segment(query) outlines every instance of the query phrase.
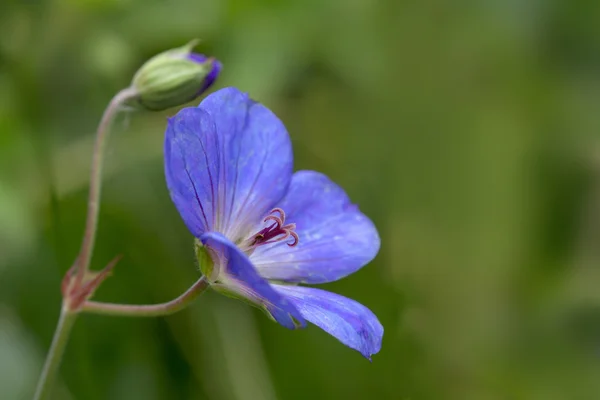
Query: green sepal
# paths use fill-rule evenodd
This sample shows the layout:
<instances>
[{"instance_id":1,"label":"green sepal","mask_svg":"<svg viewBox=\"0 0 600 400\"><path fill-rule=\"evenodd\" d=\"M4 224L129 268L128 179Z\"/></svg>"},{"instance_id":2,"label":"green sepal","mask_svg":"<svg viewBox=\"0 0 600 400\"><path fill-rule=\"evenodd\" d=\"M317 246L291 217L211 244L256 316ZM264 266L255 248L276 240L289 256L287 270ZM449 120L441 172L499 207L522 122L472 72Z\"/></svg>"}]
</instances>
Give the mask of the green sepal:
<instances>
[{"instance_id":1,"label":"green sepal","mask_svg":"<svg viewBox=\"0 0 600 400\"><path fill-rule=\"evenodd\" d=\"M166 51L155 56L146 62L135 75L132 81L132 87L137 91L137 101L142 107L153 111L157 111L180 105L192 100L197 97L204 85L206 78L213 68L213 59L208 59L202 63L195 62L187 58L198 41L194 40L182 47Z\"/></svg>"},{"instance_id":2,"label":"green sepal","mask_svg":"<svg viewBox=\"0 0 600 400\"><path fill-rule=\"evenodd\" d=\"M214 268L214 263L211 257L206 248L199 239L195 239L195 243L194 244L197 263L200 270L203 275L206 276L211 283L216 276L213 276Z\"/></svg>"}]
</instances>

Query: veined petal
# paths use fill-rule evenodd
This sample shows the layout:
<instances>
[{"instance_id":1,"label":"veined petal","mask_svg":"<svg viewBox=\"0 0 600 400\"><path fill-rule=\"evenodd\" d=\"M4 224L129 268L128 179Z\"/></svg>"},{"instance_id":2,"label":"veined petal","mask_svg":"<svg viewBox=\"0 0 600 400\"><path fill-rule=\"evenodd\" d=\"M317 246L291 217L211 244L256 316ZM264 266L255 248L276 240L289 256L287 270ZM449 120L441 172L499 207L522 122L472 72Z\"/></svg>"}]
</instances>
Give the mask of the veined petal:
<instances>
[{"instance_id":1,"label":"veined petal","mask_svg":"<svg viewBox=\"0 0 600 400\"><path fill-rule=\"evenodd\" d=\"M208 113L194 108L184 108L177 115L169 120L165 141L165 176L172 200L189 230L194 236L198 237L213 226L216 216L215 201L219 174L218 161L218 147L216 130L214 122Z\"/></svg>"},{"instance_id":2,"label":"veined petal","mask_svg":"<svg viewBox=\"0 0 600 400\"><path fill-rule=\"evenodd\" d=\"M246 234L283 196L290 182L292 166L292 153L289 135L280 120L269 110L235 88L225 88L210 95L196 108L185 108L169 120L165 141L165 170L168 186L173 200L190 231L197 237L208 231L218 231L235 241Z\"/></svg>"},{"instance_id":3,"label":"veined petal","mask_svg":"<svg viewBox=\"0 0 600 400\"><path fill-rule=\"evenodd\" d=\"M224 286L225 290L235 294L264 309L279 323L287 328L292 329L305 326L305 322L301 315L294 305L285 297L276 292L266 280L259 276L247 256L240 251L233 243L221 234L213 232L209 232L199 237L208 250L218 271L218 279L216 284Z\"/></svg>"},{"instance_id":4,"label":"veined petal","mask_svg":"<svg viewBox=\"0 0 600 400\"><path fill-rule=\"evenodd\" d=\"M358 207L352 204L343 190L324 175L313 171L298 171L293 176L286 197L276 206L286 211L286 223L295 223L299 241L296 246L290 247L284 241L258 247L251 257L252 261L262 276L271 280L317 284L334 281L355 272L374 258L380 248L380 240L376 229L371 220L359 211Z\"/></svg>"},{"instance_id":5,"label":"veined petal","mask_svg":"<svg viewBox=\"0 0 600 400\"><path fill-rule=\"evenodd\" d=\"M277 291L288 298L296 307L304 318L322 329L336 338L345 345L360 352L366 358L370 360L372 355L380 351L383 333L383 327L375 315L366 307L355 301L328 291L306 287L283 285L272 285Z\"/></svg>"},{"instance_id":6,"label":"veined petal","mask_svg":"<svg viewBox=\"0 0 600 400\"><path fill-rule=\"evenodd\" d=\"M289 185L292 174L293 158L290 138L285 127L278 117L267 108L249 98L248 94L240 92L237 88L225 88L207 97L198 107L213 117L220 143L221 185L219 189L217 202L220 212L221 219L215 230L223 233L228 237L235 240L248 234L250 229L283 197Z\"/></svg>"}]
</instances>

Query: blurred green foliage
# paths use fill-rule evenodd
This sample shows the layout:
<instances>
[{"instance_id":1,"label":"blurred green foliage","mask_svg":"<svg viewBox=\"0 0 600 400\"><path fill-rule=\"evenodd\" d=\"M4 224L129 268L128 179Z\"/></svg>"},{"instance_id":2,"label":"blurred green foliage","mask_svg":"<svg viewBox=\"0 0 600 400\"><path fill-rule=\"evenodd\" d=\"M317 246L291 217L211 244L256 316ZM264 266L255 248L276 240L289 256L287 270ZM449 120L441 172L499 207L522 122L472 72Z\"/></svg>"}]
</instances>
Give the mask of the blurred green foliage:
<instances>
[{"instance_id":1,"label":"blurred green foliage","mask_svg":"<svg viewBox=\"0 0 600 400\"><path fill-rule=\"evenodd\" d=\"M0 10L0 399L27 399L31 394L58 316L60 279L76 257L83 229L93 131L108 100L128 83L137 67L154 54L201 36L201 51L219 58L226 65L218 86L238 86L274 110L286 124L295 144L296 168L322 170L342 185L379 228L383 246L376 261L351 277L325 287L369 305L385 326L383 349L371 364L315 327L292 333L266 319L260 311L210 292L182 313L159 319L124 319L85 315L78 320L62 366L56 399L390 399L475 400L514 399L551 400L600 398L600 32L600 2L591 0L520 1L284 0L245 1L241 0L2 0ZM162 172L162 134L168 113L135 113L119 119L109 144L99 234L93 265L99 269L117 254L125 255L114 275L97 293L97 300L136 303L162 302L175 297L196 279L191 238L170 201Z\"/></svg>"}]
</instances>

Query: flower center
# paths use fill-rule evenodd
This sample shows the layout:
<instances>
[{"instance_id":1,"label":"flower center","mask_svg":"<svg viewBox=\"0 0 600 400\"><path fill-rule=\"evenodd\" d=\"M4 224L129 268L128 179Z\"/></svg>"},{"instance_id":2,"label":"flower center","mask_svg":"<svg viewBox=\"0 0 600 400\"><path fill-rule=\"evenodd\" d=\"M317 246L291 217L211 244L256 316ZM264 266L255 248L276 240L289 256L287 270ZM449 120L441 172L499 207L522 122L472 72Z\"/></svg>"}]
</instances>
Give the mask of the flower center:
<instances>
[{"instance_id":1,"label":"flower center","mask_svg":"<svg viewBox=\"0 0 600 400\"><path fill-rule=\"evenodd\" d=\"M248 250L252 250L259 246L284 241L290 238L292 239L285 244L291 247L296 246L299 242L299 236L295 231L296 225L293 223L285 224L285 212L280 208L274 208L263 221L264 222L272 221L272 224L262 229L247 239L241 247ZM274 214L279 214L278 216Z\"/></svg>"}]
</instances>

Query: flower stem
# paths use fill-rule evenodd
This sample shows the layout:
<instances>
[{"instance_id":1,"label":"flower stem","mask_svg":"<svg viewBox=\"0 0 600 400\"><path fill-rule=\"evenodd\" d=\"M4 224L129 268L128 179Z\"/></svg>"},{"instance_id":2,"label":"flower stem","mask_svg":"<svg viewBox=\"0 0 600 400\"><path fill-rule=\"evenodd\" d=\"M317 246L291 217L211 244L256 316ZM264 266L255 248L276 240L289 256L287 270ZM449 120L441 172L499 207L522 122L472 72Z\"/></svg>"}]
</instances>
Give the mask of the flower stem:
<instances>
[{"instance_id":1,"label":"flower stem","mask_svg":"<svg viewBox=\"0 0 600 400\"><path fill-rule=\"evenodd\" d=\"M83 284L88 271L93 249L96 234L101 186L103 153L104 144L109 133L111 124L123 104L128 100L136 96L136 91L132 88L127 88L122 90L114 96L105 110L97 130L92 159L90 184L86 224L82 244L78 258L66 277L70 277L70 271L76 271L76 281L73 287L78 290ZM37 387L34 400L46 399L50 395L69 336L77 315L76 311L69 307L70 299L68 293L77 293L76 289L68 292L63 289L63 304L60 316L49 352L46 359Z\"/></svg>"},{"instance_id":2,"label":"flower stem","mask_svg":"<svg viewBox=\"0 0 600 400\"><path fill-rule=\"evenodd\" d=\"M209 283L205 277L202 277L197 281L184 293L178 297L168 302L164 303L148 305L132 305L108 303L90 301L86 301L82 306L81 311L91 313L115 316L144 317L162 316L169 315L181 310L187 306L208 288Z\"/></svg>"},{"instance_id":3,"label":"flower stem","mask_svg":"<svg viewBox=\"0 0 600 400\"><path fill-rule=\"evenodd\" d=\"M59 367L71 330L76 318L77 314L69 311L63 306L54 335L49 352L46 359L37 387L33 400L43 400L48 398L51 392Z\"/></svg>"},{"instance_id":4,"label":"flower stem","mask_svg":"<svg viewBox=\"0 0 600 400\"><path fill-rule=\"evenodd\" d=\"M110 130L110 126L121 107L126 101L132 98L137 94L134 88L126 88L117 93L112 99L105 110L97 130L92 159L86 224L82 243L79 255L76 262L77 268L77 279L80 284L82 282L89 267L94 246L97 228L102 178L102 173L103 149Z\"/></svg>"}]
</instances>

